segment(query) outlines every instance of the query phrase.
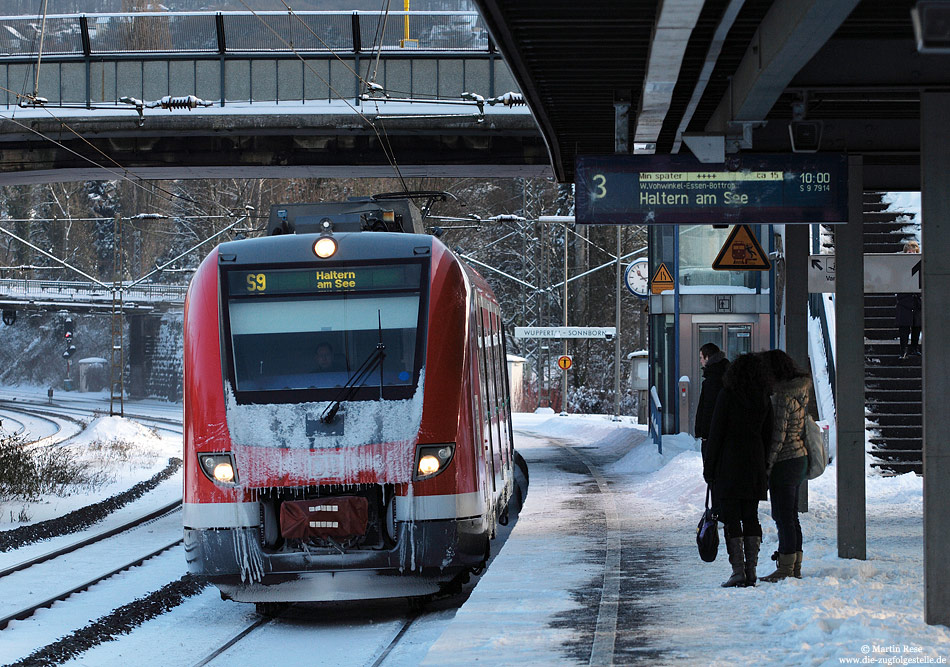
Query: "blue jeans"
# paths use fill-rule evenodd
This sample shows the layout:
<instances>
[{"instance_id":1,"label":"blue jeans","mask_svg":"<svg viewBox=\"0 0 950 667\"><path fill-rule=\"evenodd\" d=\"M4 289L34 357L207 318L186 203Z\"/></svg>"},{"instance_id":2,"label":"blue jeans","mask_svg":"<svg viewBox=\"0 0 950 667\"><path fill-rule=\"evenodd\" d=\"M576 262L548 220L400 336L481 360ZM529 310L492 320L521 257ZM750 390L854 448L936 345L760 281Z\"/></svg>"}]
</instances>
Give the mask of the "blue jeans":
<instances>
[{"instance_id":1,"label":"blue jeans","mask_svg":"<svg viewBox=\"0 0 950 667\"><path fill-rule=\"evenodd\" d=\"M772 517L775 522L778 534L778 552L782 554L791 554L802 550L802 532L798 514L799 495L801 484L799 480L792 483L784 483L783 477L788 477L781 474L776 475L780 465L798 460L793 459L789 462L783 461L776 464L770 477L769 490Z\"/></svg>"}]
</instances>

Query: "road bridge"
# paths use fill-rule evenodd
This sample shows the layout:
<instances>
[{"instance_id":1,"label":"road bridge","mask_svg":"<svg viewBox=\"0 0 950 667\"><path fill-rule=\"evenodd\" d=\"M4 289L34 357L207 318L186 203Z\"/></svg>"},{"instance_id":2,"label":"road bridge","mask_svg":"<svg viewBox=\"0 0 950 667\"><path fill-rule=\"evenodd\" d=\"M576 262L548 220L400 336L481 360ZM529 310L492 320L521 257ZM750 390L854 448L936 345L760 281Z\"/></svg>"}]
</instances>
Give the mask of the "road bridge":
<instances>
[{"instance_id":1,"label":"road bridge","mask_svg":"<svg viewBox=\"0 0 950 667\"><path fill-rule=\"evenodd\" d=\"M535 176L551 174L545 145L527 108L496 99L518 88L476 12L207 12L191 13L153 12L132 14L62 15L0 19L0 185L97 178L112 179L128 174L146 178L394 176L393 158L403 176Z\"/></svg>"}]
</instances>

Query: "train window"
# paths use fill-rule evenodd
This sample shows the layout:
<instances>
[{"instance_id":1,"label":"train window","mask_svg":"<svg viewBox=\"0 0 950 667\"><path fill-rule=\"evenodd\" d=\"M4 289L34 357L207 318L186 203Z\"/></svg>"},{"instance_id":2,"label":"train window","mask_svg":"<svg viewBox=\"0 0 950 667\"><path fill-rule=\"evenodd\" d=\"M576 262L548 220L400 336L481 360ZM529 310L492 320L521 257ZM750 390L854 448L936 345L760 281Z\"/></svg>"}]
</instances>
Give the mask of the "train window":
<instances>
[{"instance_id":1,"label":"train window","mask_svg":"<svg viewBox=\"0 0 950 667\"><path fill-rule=\"evenodd\" d=\"M389 294L337 294L322 296L280 296L263 299L231 298L228 303L235 390L239 392L263 392L297 390L334 390L345 385L362 363L375 353L380 339L385 348L381 381L378 368L366 380L366 386L413 387L421 360L417 359L417 334L420 318L420 294L401 292Z\"/></svg>"}]
</instances>

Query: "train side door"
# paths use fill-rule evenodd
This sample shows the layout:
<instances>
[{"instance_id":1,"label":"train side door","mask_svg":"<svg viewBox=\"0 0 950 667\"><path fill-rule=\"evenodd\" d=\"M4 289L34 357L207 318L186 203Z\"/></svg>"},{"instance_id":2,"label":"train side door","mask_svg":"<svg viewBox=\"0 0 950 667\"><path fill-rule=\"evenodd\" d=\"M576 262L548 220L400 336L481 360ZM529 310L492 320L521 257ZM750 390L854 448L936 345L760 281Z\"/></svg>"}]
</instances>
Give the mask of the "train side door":
<instances>
[{"instance_id":1,"label":"train side door","mask_svg":"<svg viewBox=\"0 0 950 667\"><path fill-rule=\"evenodd\" d=\"M506 450L503 432L502 416L503 412L503 383L500 365L501 361L500 327L498 325L498 313L492 308L488 311L489 329L489 356L488 360L490 372L489 379L491 386L490 392L494 417L494 443L499 456L498 466L495 468L495 472L500 475L502 487L506 479Z\"/></svg>"},{"instance_id":2,"label":"train side door","mask_svg":"<svg viewBox=\"0 0 950 667\"><path fill-rule=\"evenodd\" d=\"M490 343L487 322L487 311L485 307L485 301L479 294L478 299L477 316L480 384L481 406L484 418L482 426L482 438L485 449L486 468L491 481L491 494L493 499L496 492L495 467L494 452L495 447L492 423L491 371L488 366L490 353L488 348Z\"/></svg>"}]
</instances>

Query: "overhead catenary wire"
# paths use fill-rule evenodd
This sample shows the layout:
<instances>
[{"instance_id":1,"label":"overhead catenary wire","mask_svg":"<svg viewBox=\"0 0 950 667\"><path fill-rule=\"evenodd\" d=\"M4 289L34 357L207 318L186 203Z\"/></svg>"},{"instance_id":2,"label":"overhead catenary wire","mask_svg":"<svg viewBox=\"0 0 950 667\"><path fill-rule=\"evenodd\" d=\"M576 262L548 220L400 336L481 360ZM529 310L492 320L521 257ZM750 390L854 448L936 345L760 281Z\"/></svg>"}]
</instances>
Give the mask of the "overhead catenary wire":
<instances>
[{"instance_id":1,"label":"overhead catenary wire","mask_svg":"<svg viewBox=\"0 0 950 667\"><path fill-rule=\"evenodd\" d=\"M377 18L377 27L375 40L377 50L374 69L371 79L373 83L377 82L378 71L381 55L383 41L385 37L385 31L388 20L391 4L391 0L383 0L383 9L381 9L382 21Z\"/></svg>"},{"instance_id":2,"label":"overhead catenary wire","mask_svg":"<svg viewBox=\"0 0 950 667\"><path fill-rule=\"evenodd\" d=\"M309 71L321 81L337 96L336 98L343 102L371 128L379 140L385 156L394 170L404 189L408 192L409 189L394 157L390 152L391 146L380 134L379 128L346 98L328 81L315 70L296 48L293 44L289 42L276 30L261 17L258 12L252 9L245 0L240 0L247 10L266 28L276 36L279 41L289 48L294 55L298 58Z\"/></svg>"},{"instance_id":3,"label":"overhead catenary wire","mask_svg":"<svg viewBox=\"0 0 950 667\"><path fill-rule=\"evenodd\" d=\"M48 0L43 0L43 5L42 18L39 42L39 47L37 53L37 59L35 71L35 77L33 95L34 99L38 96L40 69L42 58L48 7Z\"/></svg>"},{"instance_id":4,"label":"overhead catenary wire","mask_svg":"<svg viewBox=\"0 0 950 667\"><path fill-rule=\"evenodd\" d=\"M84 277L107 290L111 290L112 287L102 282L81 270L30 242L24 239L10 231L0 227L0 233L7 235L24 244L48 258L58 263L62 266Z\"/></svg>"}]
</instances>

